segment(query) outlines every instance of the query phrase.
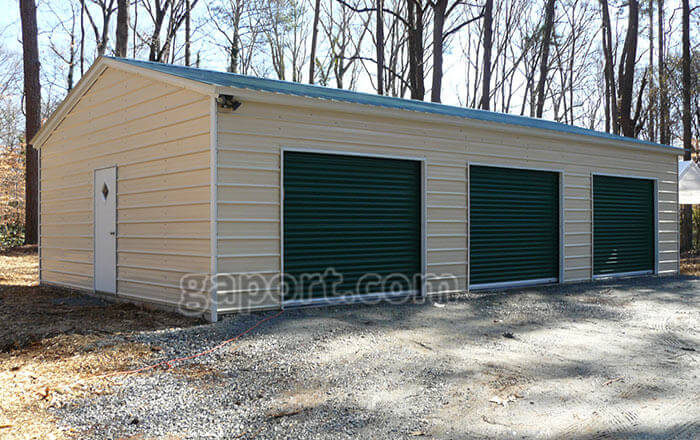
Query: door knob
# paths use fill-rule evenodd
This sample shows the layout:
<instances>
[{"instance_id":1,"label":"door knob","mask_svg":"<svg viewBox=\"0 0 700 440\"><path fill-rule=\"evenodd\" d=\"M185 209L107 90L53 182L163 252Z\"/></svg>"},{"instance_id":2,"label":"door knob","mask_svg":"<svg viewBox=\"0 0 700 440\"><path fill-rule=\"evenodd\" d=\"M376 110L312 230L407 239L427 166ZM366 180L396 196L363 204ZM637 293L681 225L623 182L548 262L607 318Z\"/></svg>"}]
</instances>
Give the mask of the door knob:
<instances>
[{"instance_id":1,"label":"door knob","mask_svg":"<svg viewBox=\"0 0 700 440\"><path fill-rule=\"evenodd\" d=\"M116 234L116 232L115 231L111 231L109 234L113 236L117 235Z\"/></svg>"}]
</instances>

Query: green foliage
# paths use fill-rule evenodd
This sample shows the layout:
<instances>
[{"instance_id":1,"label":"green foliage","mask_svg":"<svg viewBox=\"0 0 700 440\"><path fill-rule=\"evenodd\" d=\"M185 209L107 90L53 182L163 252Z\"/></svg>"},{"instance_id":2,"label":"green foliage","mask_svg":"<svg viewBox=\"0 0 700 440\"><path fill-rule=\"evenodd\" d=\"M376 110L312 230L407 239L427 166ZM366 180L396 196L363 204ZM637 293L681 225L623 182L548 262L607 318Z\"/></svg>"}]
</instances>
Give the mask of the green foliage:
<instances>
[{"instance_id":1,"label":"green foliage","mask_svg":"<svg viewBox=\"0 0 700 440\"><path fill-rule=\"evenodd\" d=\"M22 245L24 242L24 238L25 232L23 224L15 222L12 223L0 224L0 250Z\"/></svg>"}]
</instances>

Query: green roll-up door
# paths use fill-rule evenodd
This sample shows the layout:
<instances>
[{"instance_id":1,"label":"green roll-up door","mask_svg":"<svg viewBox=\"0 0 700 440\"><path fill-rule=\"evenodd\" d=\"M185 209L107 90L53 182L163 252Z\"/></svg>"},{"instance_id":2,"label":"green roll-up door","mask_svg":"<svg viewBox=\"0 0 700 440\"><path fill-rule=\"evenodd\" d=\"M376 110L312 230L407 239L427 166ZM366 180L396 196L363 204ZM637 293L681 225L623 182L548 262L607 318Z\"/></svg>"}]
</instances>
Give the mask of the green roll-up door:
<instances>
[{"instance_id":1,"label":"green roll-up door","mask_svg":"<svg viewBox=\"0 0 700 440\"><path fill-rule=\"evenodd\" d=\"M594 217L594 275L605 275L653 271L655 263L654 184L652 180L605 176L597 176L593 176Z\"/></svg>"},{"instance_id":2,"label":"green roll-up door","mask_svg":"<svg viewBox=\"0 0 700 440\"><path fill-rule=\"evenodd\" d=\"M284 246L285 300L299 300L331 296L410 291L416 290L419 286L417 278L421 272L421 164L417 161L313 153L285 152L284 157ZM331 268L341 276L342 280L330 272ZM317 282L321 277L325 284Z\"/></svg>"},{"instance_id":3,"label":"green roll-up door","mask_svg":"<svg viewBox=\"0 0 700 440\"><path fill-rule=\"evenodd\" d=\"M484 166L470 166L470 287L476 288L516 282L555 282L559 275L559 178L558 173Z\"/></svg>"}]
</instances>

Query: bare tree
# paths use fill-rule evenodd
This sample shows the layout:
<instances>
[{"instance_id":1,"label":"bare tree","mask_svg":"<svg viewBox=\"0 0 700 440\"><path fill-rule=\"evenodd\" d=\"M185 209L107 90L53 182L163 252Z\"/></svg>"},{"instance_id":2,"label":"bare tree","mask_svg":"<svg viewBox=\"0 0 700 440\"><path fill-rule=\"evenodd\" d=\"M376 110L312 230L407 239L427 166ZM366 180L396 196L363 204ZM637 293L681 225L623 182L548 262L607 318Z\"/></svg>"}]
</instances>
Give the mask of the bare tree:
<instances>
[{"instance_id":1,"label":"bare tree","mask_svg":"<svg viewBox=\"0 0 700 440\"><path fill-rule=\"evenodd\" d=\"M192 6L190 0L186 0L185 7L185 65L190 67L191 63L191 12Z\"/></svg>"},{"instance_id":2,"label":"bare tree","mask_svg":"<svg viewBox=\"0 0 700 440\"><path fill-rule=\"evenodd\" d=\"M129 0L118 0L117 11L116 41L115 53L118 57L126 57L127 55L128 38L129 18Z\"/></svg>"},{"instance_id":3,"label":"bare tree","mask_svg":"<svg viewBox=\"0 0 700 440\"><path fill-rule=\"evenodd\" d=\"M376 17L376 36L375 41L377 64L377 91L380 96L384 93L384 20L383 16L384 4L383 0L377 0Z\"/></svg>"},{"instance_id":4,"label":"bare tree","mask_svg":"<svg viewBox=\"0 0 700 440\"><path fill-rule=\"evenodd\" d=\"M314 11L314 16L312 28L312 34L311 49L309 67L309 83L312 84L314 83L315 74L314 70L316 65L316 50L317 46L318 32L320 9L320 0L315 0Z\"/></svg>"},{"instance_id":5,"label":"bare tree","mask_svg":"<svg viewBox=\"0 0 700 440\"><path fill-rule=\"evenodd\" d=\"M668 85L665 57L665 35L664 0L658 0L658 45L657 49L658 55L658 61L657 65L658 73L658 109L659 107L658 116L659 120L658 124L659 142L666 145L670 142L669 123Z\"/></svg>"},{"instance_id":6,"label":"bare tree","mask_svg":"<svg viewBox=\"0 0 700 440\"><path fill-rule=\"evenodd\" d=\"M536 117L541 118L543 114L545 95L545 84L548 76L550 43L554 21L555 4L555 0L547 0L545 11L545 24L544 24L541 50L539 79L537 89L537 98Z\"/></svg>"},{"instance_id":7,"label":"bare tree","mask_svg":"<svg viewBox=\"0 0 700 440\"><path fill-rule=\"evenodd\" d=\"M648 31L649 39L649 48L648 69L649 73L648 102L648 121L647 136L650 141L654 142L656 139L656 99L657 89L655 84L654 53L654 0L648 0L647 9L649 20L649 27Z\"/></svg>"},{"instance_id":8,"label":"bare tree","mask_svg":"<svg viewBox=\"0 0 700 440\"><path fill-rule=\"evenodd\" d=\"M84 24L85 10L85 0L80 0L80 61L80 72L82 77L84 72L85 52L85 28Z\"/></svg>"},{"instance_id":9,"label":"bare tree","mask_svg":"<svg viewBox=\"0 0 700 440\"><path fill-rule=\"evenodd\" d=\"M105 54L109 40L109 27L112 14L116 11L115 0L91 0L91 3L99 8L98 11L100 15L101 22L98 23L90 10L89 4L88 6L87 4L84 10L93 31L98 55L100 56Z\"/></svg>"},{"instance_id":10,"label":"bare tree","mask_svg":"<svg viewBox=\"0 0 700 440\"><path fill-rule=\"evenodd\" d=\"M174 40L177 34L190 12L197 4L199 0L143 0L143 6L152 22L152 27L149 35L145 36L140 36L141 40L147 42L149 49L149 61L168 62L174 55Z\"/></svg>"},{"instance_id":11,"label":"bare tree","mask_svg":"<svg viewBox=\"0 0 700 440\"><path fill-rule=\"evenodd\" d=\"M359 65L362 58L361 53L364 39L370 32L370 21L372 17L370 14L359 14L352 10L343 6L335 8L335 2L328 2L324 7L319 21L329 50L325 57L317 57L316 62L321 77L320 84L328 85L331 75L335 80L337 88L347 88L354 89L359 71ZM348 73L350 73L349 82L345 80Z\"/></svg>"},{"instance_id":12,"label":"bare tree","mask_svg":"<svg viewBox=\"0 0 700 440\"><path fill-rule=\"evenodd\" d=\"M409 78L411 97L412 99L423 100L425 95L424 70L424 44L423 40L425 8L421 0L407 0L407 20L409 63Z\"/></svg>"},{"instance_id":13,"label":"bare tree","mask_svg":"<svg viewBox=\"0 0 700 440\"><path fill-rule=\"evenodd\" d=\"M605 111L606 118L605 131L619 134L619 125L614 68L615 63L613 54L614 48L612 40L612 32L608 4L608 0L600 0L602 15L602 24L603 30L602 34L603 52L605 61L604 65L605 77Z\"/></svg>"},{"instance_id":14,"label":"bare tree","mask_svg":"<svg viewBox=\"0 0 700 440\"><path fill-rule=\"evenodd\" d=\"M49 48L60 63L65 64L66 80L66 90L69 91L73 88L74 82L75 71L79 49L76 44L78 38L76 29L79 11L74 3L70 3L70 18L64 19L49 3L47 6L56 20L56 26L52 29L52 33L62 33L66 35L68 39L68 47L63 49L63 39L50 39L48 43Z\"/></svg>"},{"instance_id":15,"label":"bare tree","mask_svg":"<svg viewBox=\"0 0 700 440\"><path fill-rule=\"evenodd\" d=\"M689 0L682 0L682 109L683 131L684 160L690 160L692 156L692 130L691 123L692 119L691 110L691 95L693 90L691 78L691 59L690 36L690 9Z\"/></svg>"},{"instance_id":16,"label":"bare tree","mask_svg":"<svg viewBox=\"0 0 700 440\"><path fill-rule=\"evenodd\" d=\"M491 62L492 40L493 31L492 27L493 13L493 0L486 0L484 8L484 30L483 43L484 53L483 58L482 91L480 108L486 110L490 110L490 93L491 71Z\"/></svg>"},{"instance_id":17,"label":"bare tree","mask_svg":"<svg viewBox=\"0 0 700 440\"><path fill-rule=\"evenodd\" d=\"M433 7L433 70L431 92L431 102L441 102L441 94L443 70L443 46L444 36L443 36L445 20L447 15L448 0L436 0Z\"/></svg>"},{"instance_id":18,"label":"bare tree","mask_svg":"<svg viewBox=\"0 0 700 440\"><path fill-rule=\"evenodd\" d=\"M227 68L228 72L247 74L254 70L254 56L261 44L260 38L262 33L267 29L269 25L259 3L245 0L221 0L215 3L205 3L207 10L206 24L214 27L214 31L209 33L209 40L211 44L221 49L227 58Z\"/></svg>"},{"instance_id":19,"label":"bare tree","mask_svg":"<svg viewBox=\"0 0 700 440\"><path fill-rule=\"evenodd\" d=\"M25 141L26 145L25 174L25 244L36 244L38 240L38 154L30 142L39 130L41 123L41 97L39 73L40 69L38 46L38 32L36 14L36 8L34 0L20 0L20 13L22 25L22 39L24 67L25 123Z\"/></svg>"},{"instance_id":20,"label":"bare tree","mask_svg":"<svg viewBox=\"0 0 700 440\"><path fill-rule=\"evenodd\" d=\"M618 70L619 90L620 101L619 110L620 127L624 135L630 137L636 137L637 132L636 119L632 114L637 46L638 34L639 5L637 0L629 0L628 5L628 21L627 32Z\"/></svg>"},{"instance_id":21,"label":"bare tree","mask_svg":"<svg viewBox=\"0 0 700 440\"><path fill-rule=\"evenodd\" d=\"M482 18L481 14L475 17L472 17L453 24L450 29L445 29L447 20L459 6L464 6L464 2L460 0L456 0L451 4L446 0L429 0L428 4L432 7L433 19L432 48L433 62L432 69L431 102L441 102L441 95L443 71L443 56L445 43L450 36L456 33L469 24Z\"/></svg>"},{"instance_id":22,"label":"bare tree","mask_svg":"<svg viewBox=\"0 0 700 440\"><path fill-rule=\"evenodd\" d=\"M690 9L689 0L682 0L682 113L683 135L684 161L692 160L693 152L691 126L691 64L690 41ZM682 210L681 237L681 250L687 250L692 247L693 235L692 223L693 210L691 205L684 205Z\"/></svg>"}]
</instances>

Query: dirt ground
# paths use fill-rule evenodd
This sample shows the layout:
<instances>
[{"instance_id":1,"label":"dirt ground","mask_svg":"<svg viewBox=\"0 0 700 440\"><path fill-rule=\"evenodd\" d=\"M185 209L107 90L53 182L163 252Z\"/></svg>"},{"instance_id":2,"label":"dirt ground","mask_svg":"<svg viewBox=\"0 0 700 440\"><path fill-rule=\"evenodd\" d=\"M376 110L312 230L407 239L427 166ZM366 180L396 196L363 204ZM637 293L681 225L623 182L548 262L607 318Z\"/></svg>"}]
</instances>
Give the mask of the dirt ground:
<instances>
[{"instance_id":1,"label":"dirt ground","mask_svg":"<svg viewBox=\"0 0 700 440\"><path fill-rule=\"evenodd\" d=\"M689 275L693 276L700 277L700 256L694 256L692 257L685 258L681 260L681 273L685 275Z\"/></svg>"},{"instance_id":2,"label":"dirt ground","mask_svg":"<svg viewBox=\"0 0 700 440\"><path fill-rule=\"evenodd\" d=\"M216 324L205 324L165 313L144 311L132 306L106 303L62 289L41 288L36 285L36 250L23 248L0 256L0 439L121 438L431 438L694 439L700 436L700 277L642 278L637 280L463 295L444 302L290 310L266 323L240 341L201 358L177 364L174 368L114 378L97 376L201 351L233 336L269 314L232 316ZM684 269L697 275L699 266L687 261Z\"/></svg>"},{"instance_id":3,"label":"dirt ground","mask_svg":"<svg viewBox=\"0 0 700 440\"><path fill-rule=\"evenodd\" d=\"M91 380L87 383L74 383L79 378L86 378L123 369L155 355L153 348L138 343L99 344L106 335L110 335L193 325L193 321L172 314L145 311L128 304L112 304L65 289L38 286L38 260L35 246L25 246L0 253L0 439L41 439L64 438L66 433L57 430L47 409L51 408L55 393L77 397L107 392L111 383L105 380Z\"/></svg>"}]
</instances>

